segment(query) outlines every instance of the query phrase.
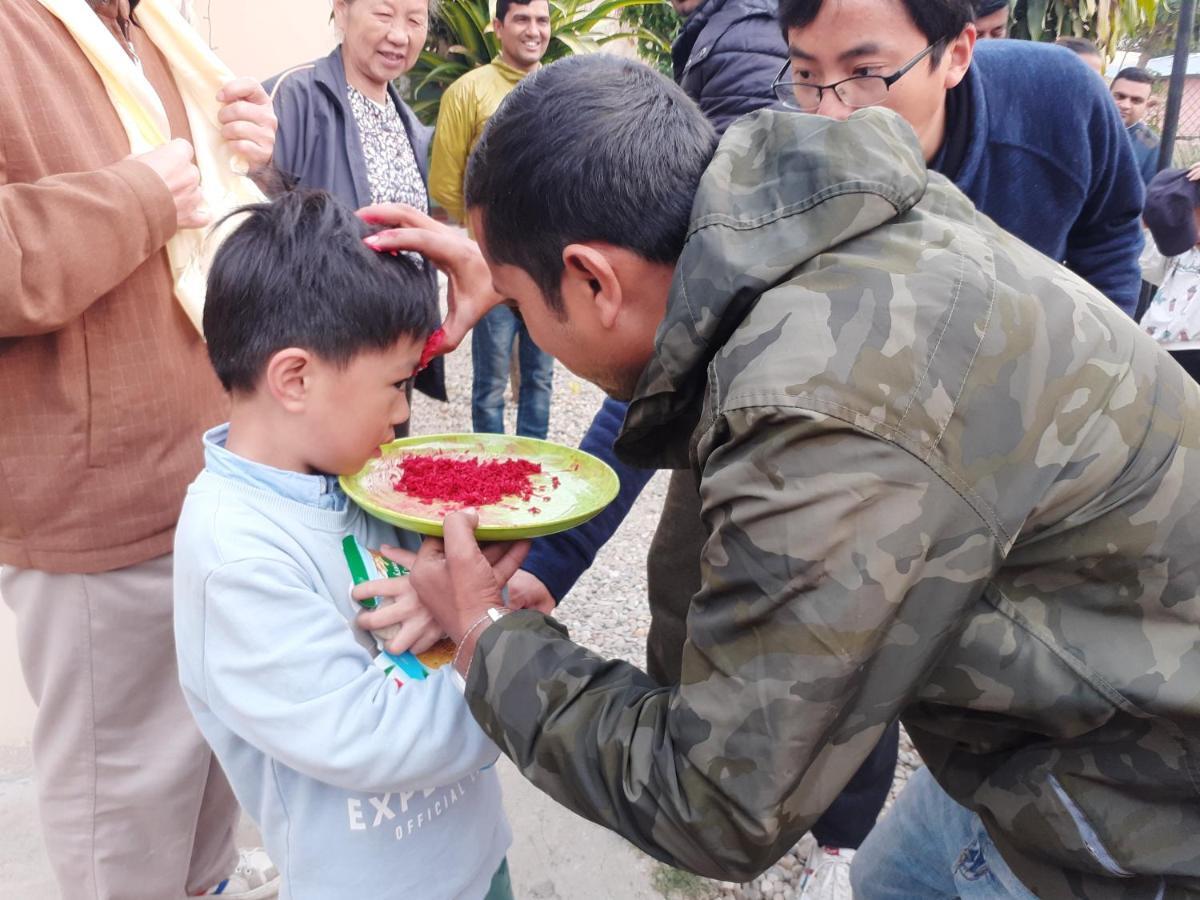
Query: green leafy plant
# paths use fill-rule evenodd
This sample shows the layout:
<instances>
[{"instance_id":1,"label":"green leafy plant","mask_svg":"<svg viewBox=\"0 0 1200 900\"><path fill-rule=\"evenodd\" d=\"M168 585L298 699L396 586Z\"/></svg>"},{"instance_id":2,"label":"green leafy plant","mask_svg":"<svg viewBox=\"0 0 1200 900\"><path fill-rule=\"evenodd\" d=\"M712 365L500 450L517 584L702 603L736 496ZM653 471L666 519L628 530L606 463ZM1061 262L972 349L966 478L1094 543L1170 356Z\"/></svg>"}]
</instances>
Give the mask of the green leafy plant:
<instances>
[{"instance_id":1,"label":"green leafy plant","mask_svg":"<svg viewBox=\"0 0 1200 900\"><path fill-rule=\"evenodd\" d=\"M1094 41L1106 55L1110 56L1121 41L1134 34L1145 31L1153 26L1159 5L1158 0L1018 0L1013 9L1012 37L1044 41L1051 41L1061 36L1083 37Z\"/></svg>"},{"instance_id":2,"label":"green leafy plant","mask_svg":"<svg viewBox=\"0 0 1200 900\"><path fill-rule=\"evenodd\" d=\"M1151 58L1173 54L1176 41L1180 15L1181 0L1159 0L1157 11L1153 24L1123 38L1118 45L1118 50L1137 51L1139 57L1138 64L1143 65ZM1189 51L1200 50L1200 41L1194 31L1189 40Z\"/></svg>"},{"instance_id":3,"label":"green leafy plant","mask_svg":"<svg viewBox=\"0 0 1200 900\"><path fill-rule=\"evenodd\" d=\"M499 53L499 45L492 28L494 0L442 0L436 7L427 45L416 65L407 75L407 95L416 114L427 123L435 123L442 94L448 86L471 70L488 63ZM621 27L613 17L626 8L655 3L659 0L604 0L593 4L591 0L548 0L551 20L551 38L543 62L548 63L572 54L594 52L615 41L663 42L659 36L640 26Z\"/></svg>"},{"instance_id":4,"label":"green leafy plant","mask_svg":"<svg viewBox=\"0 0 1200 900\"><path fill-rule=\"evenodd\" d=\"M649 37L637 39L638 56L668 77L672 77L673 70L671 46L681 30L684 20L666 0L652 0L643 4L623 9L618 16L622 24L649 32Z\"/></svg>"}]
</instances>

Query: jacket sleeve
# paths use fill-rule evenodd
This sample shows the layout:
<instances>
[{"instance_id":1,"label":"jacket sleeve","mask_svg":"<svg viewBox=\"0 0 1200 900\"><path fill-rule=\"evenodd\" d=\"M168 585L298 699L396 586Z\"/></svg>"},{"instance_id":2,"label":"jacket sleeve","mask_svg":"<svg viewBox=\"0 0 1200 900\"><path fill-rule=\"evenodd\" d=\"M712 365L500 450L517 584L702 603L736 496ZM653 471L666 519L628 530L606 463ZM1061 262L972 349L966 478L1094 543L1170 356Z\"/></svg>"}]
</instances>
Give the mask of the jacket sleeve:
<instances>
[{"instance_id":1,"label":"jacket sleeve","mask_svg":"<svg viewBox=\"0 0 1200 900\"><path fill-rule=\"evenodd\" d=\"M473 133L471 102L463 90L455 90L453 86L443 95L433 137L429 183L430 195L447 213L455 223L465 224L464 181Z\"/></svg>"},{"instance_id":2,"label":"jacket sleeve","mask_svg":"<svg viewBox=\"0 0 1200 900\"><path fill-rule=\"evenodd\" d=\"M596 517L583 525L565 532L536 540L522 568L536 576L560 603L580 576L591 566L597 553L615 533L628 514L641 492L654 474L654 470L634 468L623 463L617 458L613 447L628 405L610 398L605 401L582 440L580 448L609 464L617 474L620 486L616 499Z\"/></svg>"},{"instance_id":3,"label":"jacket sleeve","mask_svg":"<svg viewBox=\"0 0 1200 900\"><path fill-rule=\"evenodd\" d=\"M329 601L311 590L301 572L280 566L277 560L248 559L226 564L210 574L205 583L204 638L204 699L212 711L234 732L267 755L312 778L345 789L382 793L420 790L455 781L493 763L498 750L472 720L450 668L440 669L424 681L406 681L399 690L355 639L347 622Z\"/></svg>"},{"instance_id":4,"label":"jacket sleeve","mask_svg":"<svg viewBox=\"0 0 1200 900\"><path fill-rule=\"evenodd\" d=\"M955 637L998 560L997 543L977 512L925 464L895 446L831 421L775 407L727 413L728 433L705 460L700 498L709 538L702 556L703 588L691 603L680 685L661 687L628 663L603 659L570 642L561 626L532 611L515 612L483 632L470 671L467 696L478 721L533 783L576 812L615 831L660 860L714 878L743 881L757 875L795 844L839 793L912 697L927 670Z\"/></svg>"},{"instance_id":5,"label":"jacket sleeve","mask_svg":"<svg viewBox=\"0 0 1200 900\"><path fill-rule=\"evenodd\" d=\"M1140 273L1138 262L1143 243L1140 219L1144 196L1142 177L1130 140L1115 108L1101 82L1082 72L1077 77L1080 104L1090 104L1087 150L1091 156L1090 180L1082 210L1067 236L1066 265L1102 292L1130 316L1135 312L1140 292Z\"/></svg>"},{"instance_id":6,"label":"jacket sleeve","mask_svg":"<svg viewBox=\"0 0 1200 900\"><path fill-rule=\"evenodd\" d=\"M140 266L161 250L176 232L177 220L173 198L166 184L147 166L130 158L95 171L50 176L31 183L0 183L0 338L50 333L63 327L128 278Z\"/></svg>"}]
</instances>

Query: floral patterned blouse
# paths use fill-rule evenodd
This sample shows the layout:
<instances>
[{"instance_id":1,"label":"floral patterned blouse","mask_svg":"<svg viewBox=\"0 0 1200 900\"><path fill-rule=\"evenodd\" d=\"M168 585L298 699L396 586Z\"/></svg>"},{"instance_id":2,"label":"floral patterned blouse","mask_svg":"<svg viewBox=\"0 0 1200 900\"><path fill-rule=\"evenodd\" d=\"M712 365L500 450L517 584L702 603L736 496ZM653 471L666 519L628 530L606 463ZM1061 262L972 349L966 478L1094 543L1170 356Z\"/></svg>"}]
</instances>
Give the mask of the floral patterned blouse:
<instances>
[{"instance_id":1,"label":"floral patterned blouse","mask_svg":"<svg viewBox=\"0 0 1200 900\"><path fill-rule=\"evenodd\" d=\"M403 203L422 211L428 210L428 194L409 138L399 112L390 101L385 106L375 102L348 84L348 93L352 111L359 129L373 204L386 203Z\"/></svg>"}]
</instances>

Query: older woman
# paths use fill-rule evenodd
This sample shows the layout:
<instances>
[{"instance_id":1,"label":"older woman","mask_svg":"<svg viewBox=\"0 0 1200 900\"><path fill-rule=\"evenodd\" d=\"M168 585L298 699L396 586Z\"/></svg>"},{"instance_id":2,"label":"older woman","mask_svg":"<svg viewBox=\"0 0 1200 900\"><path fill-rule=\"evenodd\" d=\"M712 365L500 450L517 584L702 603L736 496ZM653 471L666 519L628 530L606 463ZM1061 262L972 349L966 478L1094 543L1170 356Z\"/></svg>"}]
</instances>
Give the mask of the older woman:
<instances>
[{"instance_id":1,"label":"older woman","mask_svg":"<svg viewBox=\"0 0 1200 900\"><path fill-rule=\"evenodd\" d=\"M430 0L333 0L333 17L343 41L328 57L287 70L267 82L279 122L273 162L289 187L325 189L356 209L378 203L403 203L423 211L428 211L427 162L431 134L399 96L392 82L415 65L427 38ZM417 378L417 388L437 399L445 399L442 363L437 360Z\"/></svg>"}]
</instances>

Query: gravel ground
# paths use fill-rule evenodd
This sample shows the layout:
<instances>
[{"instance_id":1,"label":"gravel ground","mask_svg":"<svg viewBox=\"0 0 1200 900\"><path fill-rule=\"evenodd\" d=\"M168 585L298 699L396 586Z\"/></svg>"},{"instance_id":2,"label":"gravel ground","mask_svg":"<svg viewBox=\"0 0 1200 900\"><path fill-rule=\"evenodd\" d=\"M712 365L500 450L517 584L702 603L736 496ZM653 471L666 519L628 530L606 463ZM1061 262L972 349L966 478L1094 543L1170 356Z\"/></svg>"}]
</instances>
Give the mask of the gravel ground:
<instances>
[{"instance_id":1,"label":"gravel ground","mask_svg":"<svg viewBox=\"0 0 1200 900\"><path fill-rule=\"evenodd\" d=\"M624 659L645 668L645 640L650 619L646 599L645 557L660 514L667 486L667 473L660 473L653 478L622 525L559 608L557 616L570 630L573 640L604 655ZM443 404L418 395L413 404L412 434L425 434L470 431L471 363L469 341L446 358L447 387L451 402ZM743 886L699 880L671 893L677 896L710 897L725 900L791 900L795 894L812 841L804 840L757 880ZM604 398L601 391L567 371L556 361L549 439L576 447ZM889 804L920 762L907 736L902 731L900 761ZM515 404L510 396L506 408L506 431L515 431Z\"/></svg>"}]
</instances>

